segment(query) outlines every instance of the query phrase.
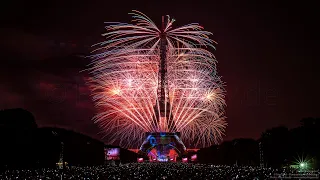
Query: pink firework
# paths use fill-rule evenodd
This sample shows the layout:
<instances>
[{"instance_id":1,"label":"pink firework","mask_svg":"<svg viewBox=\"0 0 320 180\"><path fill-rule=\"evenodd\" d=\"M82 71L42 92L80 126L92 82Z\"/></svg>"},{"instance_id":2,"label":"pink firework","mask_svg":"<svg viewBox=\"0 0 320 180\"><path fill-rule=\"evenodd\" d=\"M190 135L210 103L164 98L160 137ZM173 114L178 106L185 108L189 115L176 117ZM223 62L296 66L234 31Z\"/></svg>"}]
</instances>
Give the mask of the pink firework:
<instances>
[{"instance_id":1,"label":"pink firework","mask_svg":"<svg viewBox=\"0 0 320 180\"><path fill-rule=\"evenodd\" d=\"M112 23L106 27L107 33L103 34L107 40L94 46L101 46L94 51L94 55L90 56L93 61L89 70L92 76L89 83L92 91L93 99L100 112L93 119L102 128L108 143L117 143L125 147L136 147L141 144L145 137L145 132L171 132L176 131L181 133L181 137L184 142L191 143L197 146L206 146L219 143L222 139L226 125L224 109L225 105L223 83L217 73L215 56L207 49L214 48L213 41L208 37L211 33L203 30L198 24L190 24L177 28L171 28L174 20L167 16L167 22L161 31L149 18L140 12L133 10L133 24L121 23ZM165 34L166 48L167 78L166 95L169 106L165 106L170 116L159 121L153 121L159 112L155 110L159 106L157 93L159 77L160 43L163 34Z\"/></svg>"}]
</instances>

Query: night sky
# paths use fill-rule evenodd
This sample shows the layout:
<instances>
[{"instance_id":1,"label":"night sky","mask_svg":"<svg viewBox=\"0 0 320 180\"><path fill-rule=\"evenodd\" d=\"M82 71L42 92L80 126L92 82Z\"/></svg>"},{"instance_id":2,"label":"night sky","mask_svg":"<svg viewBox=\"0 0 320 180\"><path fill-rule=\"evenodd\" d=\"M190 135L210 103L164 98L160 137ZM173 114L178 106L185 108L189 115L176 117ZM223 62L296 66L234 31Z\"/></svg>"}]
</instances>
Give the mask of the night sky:
<instances>
[{"instance_id":1,"label":"night sky","mask_svg":"<svg viewBox=\"0 0 320 180\"><path fill-rule=\"evenodd\" d=\"M195 22L200 23L205 29L214 33L211 38L218 42L217 49L214 53L218 61L218 73L226 83L227 97L227 105L226 112L228 125L225 140L230 140L234 138L258 138L265 129L280 125L284 125L290 128L299 126L299 120L305 117L320 117L319 54L319 42L317 26L319 13L317 11L318 6L308 1L295 4L291 1L274 3L270 1L233 1L194 1L190 2L162 1L149 0L144 2L138 1L102 1L93 3L89 1L26 1L2 2L1 8L2 16L0 35L1 61L0 70L0 109L13 108L24 108L33 113L39 126L50 126L61 127L69 129L96 137L100 137L100 130L91 120L95 110L84 80L89 75L78 72L84 69L90 61L79 56L87 54L92 50L90 46L102 40L101 33L105 32L104 27L104 22L128 22L132 19L127 13L134 9L141 11L160 25L161 16L167 14L176 19L174 27Z\"/></svg>"}]
</instances>

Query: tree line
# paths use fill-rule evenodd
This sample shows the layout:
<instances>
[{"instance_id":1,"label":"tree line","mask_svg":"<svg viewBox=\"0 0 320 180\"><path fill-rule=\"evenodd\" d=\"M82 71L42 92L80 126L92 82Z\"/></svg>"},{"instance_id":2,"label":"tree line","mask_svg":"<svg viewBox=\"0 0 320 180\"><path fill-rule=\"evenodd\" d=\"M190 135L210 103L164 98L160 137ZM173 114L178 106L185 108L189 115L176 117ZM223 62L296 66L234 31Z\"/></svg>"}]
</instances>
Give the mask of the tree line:
<instances>
[{"instance_id":1,"label":"tree line","mask_svg":"<svg viewBox=\"0 0 320 180\"><path fill-rule=\"evenodd\" d=\"M198 155L199 162L205 163L232 165L248 165L270 167L288 167L291 165L295 165L303 162L309 164L309 167L315 168L319 168L320 152L320 143L319 139L320 135L320 118L305 118L300 121L300 126L292 129L289 129L284 126L274 127L263 132L258 140L250 139L235 139L231 141L226 141L220 144L205 148L199 150Z\"/></svg>"}]
</instances>

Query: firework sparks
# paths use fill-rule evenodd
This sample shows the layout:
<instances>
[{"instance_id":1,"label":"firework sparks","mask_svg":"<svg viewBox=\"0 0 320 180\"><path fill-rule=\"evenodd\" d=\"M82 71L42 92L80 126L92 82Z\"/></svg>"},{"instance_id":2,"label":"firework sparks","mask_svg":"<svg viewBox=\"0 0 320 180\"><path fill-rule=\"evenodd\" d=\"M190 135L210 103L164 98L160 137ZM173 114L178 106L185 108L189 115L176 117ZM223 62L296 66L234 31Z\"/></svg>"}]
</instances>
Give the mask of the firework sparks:
<instances>
[{"instance_id":1,"label":"firework sparks","mask_svg":"<svg viewBox=\"0 0 320 180\"><path fill-rule=\"evenodd\" d=\"M88 69L92 77L89 82L96 105L100 113L94 117L94 121L99 124L105 133L109 144L116 142L125 147L135 147L141 144L145 137L144 132L175 131L181 132L181 140L200 146L205 146L217 143L221 140L226 126L224 111L225 104L223 83L217 75L215 57L207 48L213 47L215 42L208 37L211 33L203 30L198 24L190 24L174 29L171 24L175 21L168 16L163 32L145 15L137 11L133 11L133 24L121 23L112 23L106 26L107 32L102 35L106 37L106 41L94 45L99 46L90 57L93 61ZM166 107L170 114L169 119L165 119L158 122L153 121L159 112L155 111L159 107L157 90L158 85L160 54L160 41L164 33L166 42L167 84L166 89L170 107Z\"/></svg>"}]
</instances>

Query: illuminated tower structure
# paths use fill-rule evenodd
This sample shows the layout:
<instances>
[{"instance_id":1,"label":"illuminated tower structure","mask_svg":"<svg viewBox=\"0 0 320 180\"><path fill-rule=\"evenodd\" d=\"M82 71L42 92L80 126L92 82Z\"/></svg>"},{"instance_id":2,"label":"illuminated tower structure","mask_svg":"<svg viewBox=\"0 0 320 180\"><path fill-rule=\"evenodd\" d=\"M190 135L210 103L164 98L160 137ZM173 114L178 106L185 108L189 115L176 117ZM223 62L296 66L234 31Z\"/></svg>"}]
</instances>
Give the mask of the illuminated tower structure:
<instances>
[{"instance_id":1,"label":"illuminated tower structure","mask_svg":"<svg viewBox=\"0 0 320 180\"><path fill-rule=\"evenodd\" d=\"M157 101L155 106L154 107L156 116L154 120L156 125L158 125L158 131L161 132L175 132L176 130L173 120L172 114L170 114L171 104L170 106L169 93L168 87L167 66L167 42L165 30L165 19L163 15L162 17L162 27L160 35L160 56L159 67L158 78L157 97Z\"/></svg>"},{"instance_id":2,"label":"illuminated tower structure","mask_svg":"<svg viewBox=\"0 0 320 180\"><path fill-rule=\"evenodd\" d=\"M147 155L150 161L162 161L160 162L169 161L178 161L177 157L181 159L186 153L186 148L180 138L180 133L175 131L177 131L174 123L172 114L170 112L171 107L169 97L168 81L167 72L167 42L165 30L165 19L162 15L162 27L160 35L160 56L158 78L157 96L157 100L154 108L155 116L153 120L154 123L157 127L157 132L146 132L146 139L140 148L140 154Z\"/></svg>"}]
</instances>

